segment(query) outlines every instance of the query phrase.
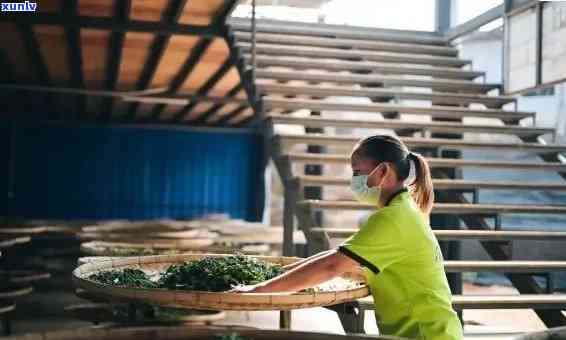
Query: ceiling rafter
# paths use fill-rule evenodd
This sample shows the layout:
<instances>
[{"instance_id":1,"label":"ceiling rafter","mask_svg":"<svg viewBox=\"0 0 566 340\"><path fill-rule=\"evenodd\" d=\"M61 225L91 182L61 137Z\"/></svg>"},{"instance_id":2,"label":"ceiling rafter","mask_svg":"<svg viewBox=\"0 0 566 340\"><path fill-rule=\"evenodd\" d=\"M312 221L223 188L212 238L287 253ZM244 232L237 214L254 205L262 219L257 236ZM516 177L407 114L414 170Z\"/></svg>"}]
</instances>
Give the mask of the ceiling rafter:
<instances>
[{"instance_id":1,"label":"ceiling rafter","mask_svg":"<svg viewBox=\"0 0 566 340\"><path fill-rule=\"evenodd\" d=\"M32 26L18 23L17 25L18 31L21 36L27 56L32 68L34 68L34 72L39 84L46 86L50 86L52 82L47 66L43 57ZM44 104L42 106L46 108L47 112L46 113L48 119L55 119L55 117L58 113L54 109L54 96L51 94L45 94L43 97Z\"/></svg>"},{"instance_id":2,"label":"ceiling rafter","mask_svg":"<svg viewBox=\"0 0 566 340\"><path fill-rule=\"evenodd\" d=\"M136 90L142 90L146 88L153 78L158 67L160 61L168 45L170 39L170 35L156 35L153 40L150 47L150 51L140 76L136 85ZM170 0L160 19L162 24L176 24L183 12L187 0ZM135 120L139 103L135 103L129 106L128 113L126 116L126 120Z\"/></svg>"},{"instance_id":3,"label":"ceiling rafter","mask_svg":"<svg viewBox=\"0 0 566 340\"><path fill-rule=\"evenodd\" d=\"M248 105L244 105L246 106L241 106L237 108L231 112L227 114L217 121L216 124L221 125L226 125L232 119L236 117L241 113L251 107Z\"/></svg>"},{"instance_id":4,"label":"ceiling rafter","mask_svg":"<svg viewBox=\"0 0 566 340\"><path fill-rule=\"evenodd\" d=\"M84 88L82 51L82 47L80 33L80 28L65 26L65 34L67 38L67 55L69 63L71 76L70 83L71 87L78 88ZM65 0L63 10L64 14L69 17L73 17L78 15L78 4L76 0ZM76 104L74 110L78 110L74 114L75 117L79 117L85 115L86 105L86 98L82 95L76 95L75 100Z\"/></svg>"},{"instance_id":5,"label":"ceiling rafter","mask_svg":"<svg viewBox=\"0 0 566 340\"><path fill-rule=\"evenodd\" d=\"M238 84L229 91L225 96L225 97L230 98L232 98L239 92L244 88L244 86L242 82ZM217 112L225 105L220 104L216 104L218 105L215 105L204 113L203 115L210 116L214 115Z\"/></svg>"},{"instance_id":6,"label":"ceiling rafter","mask_svg":"<svg viewBox=\"0 0 566 340\"><path fill-rule=\"evenodd\" d=\"M125 32L112 32L109 39L106 60L106 71L104 89L108 91L112 91L115 90L118 78L122 57L125 36ZM116 21L124 23L128 21L131 9L131 0L114 1L113 17ZM103 101L100 115L98 120L107 122L111 120L114 101L112 98L108 98Z\"/></svg>"},{"instance_id":7,"label":"ceiling rafter","mask_svg":"<svg viewBox=\"0 0 566 340\"><path fill-rule=\"evenodd\" d=\"M23 25L64 25L70 27L109 30L116 32L135 32L150 33L160 35L196 35L210 37L218 37L223 35L223 27L190 25L177 23L168 23L140 20L130 20L126 22L119 22L112 18L85 16L67 17L61 14L51 14L38 12L33 15L25 16L10 14L0 15L0 22L17 22Z\"/></svg>"},{"instance_id":8,"label":"ceiling rafter","mask_svg":"<svg viewBox=\"0 0 566 340\"><path fill-rule=\"evenodd\" d=\"M169 87L169 92L177 92L196 66L204 53L211 43L212 43L213 39L205 37L198 42L198 43L194 48L177 75L172 81ZM226 19L235 8L238 2L237 0L227 0L217 11L213 20L210 26L217 27L221 27L222 34L220 35L224 36L226 31ZM155 121L159 120L161 113L165 109L165 105L156 105L152 111L149 120Z\"/></svg>"},{"instance_id":9,"label":"ceiling rafter","mask_svg":"<svg viewBox=\"0 0 566 340\"><path fill-rule=\"evenodd\" d=\"M207 95L210 90L220 81L233 66L230 58L227 58L222 65L214 74L211 78L209 78L203 86L196 91L197 95ZM174 116L173 121L180 122L196 105L196 103L191 103L184 107Z\"/></svg>"}]
</instances>

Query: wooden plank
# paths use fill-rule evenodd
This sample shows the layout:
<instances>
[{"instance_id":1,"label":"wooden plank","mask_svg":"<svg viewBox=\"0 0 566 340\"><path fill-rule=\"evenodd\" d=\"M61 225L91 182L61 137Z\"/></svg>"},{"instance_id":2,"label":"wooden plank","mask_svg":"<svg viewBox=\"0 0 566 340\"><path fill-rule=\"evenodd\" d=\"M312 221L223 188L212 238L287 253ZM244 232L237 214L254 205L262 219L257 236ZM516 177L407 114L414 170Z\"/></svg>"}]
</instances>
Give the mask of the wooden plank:
<instances>
[{"instance_id":1,"label":"wooden plank","mask_svg":"<svg viewBox=\"0 0 566 340\"><path fill-rule=\"evenodd\" d=\"M281 33L296 35L322 36L329 37L368 40L377 40L429 45L447 45L446 39L432 32L397 30L336 25L312 23L301 23L294 21L288 21L261 19L257 21L256 28L258 32ZM231 18L229 22L230 26L237 30L246 31L251 31L251 20L247 18Z\"/></svg>"},{"instance_id":2,"label":"wooden plank","mask_svg":"<svg viewBox=\"0 0 566 340\"><path fill-rule=\"evenodd\" d=\"M566 184L563 182L551 183L553 182L535 182L513 181L480 181L451 179L433 179L434 190L464 190L481 189L504 190L559 191L566 191ZM350 178L331 176L317 176L301 175L293 178L300 186L346 186L350 185Z\"/></svg>"},{"instance_id":3,"label":"wooden plank","mask_svg":"<svg viewBox=\"0 0 566 340\"><path fill-rule=\"evenodd\" d=\"M446 79L429 79L431 80L397 78L389 76L349 74L344 74L321 72L308 72L282 71L258 69L256 75L258 79L273 79L283 81L295 81L324 82L346 84L380 84L385 87L398 86L432 88L455 92L460 91L474 93L486 93L492 90L500 88L498 84L476 83L472 82Z\"/></svg>"},{"instance_id":4,"label":"wooden plank","mask_svg":"<svg viewBox=\"0 0 566 340\"><path fill-rule=\"evenodd\" d=\"M356 61L334 60L307 58L267 56L260 55L256 57L256 62L258 67L267 67L271 66L288 67L295 69L315 69L335 71L342 71L371 72L383 74L420 75L451 79L460 79L471 80L484 75L484 72L465 70L454 68L426 66L412 66L387 63L381 63L365 61ZM243 58L250 64L252 59L248 53Z\"/></svg>"},{"instance_id":5,"label":"wooden plank","mask_svg":"<svg viewBox=\"0 0 566 340\"><path fill-rule=\"evenodd\" d=\"M83 62L82 66L84 74L84 82L86 87L90 89L103 89L104 87L106 76L106 59L108 44L109 46L110 33L102 30L97 30L83 29L81 31L82 59L89 62Z\"/></svg>"},{"instance_id":6,"label":"wooden plank","mask_svg":"<svg viewBox=\"0 0 566 340\"><path fill-rule=\"evenodd\" d=\"M329 58L337 58L374 61L395 63L433 65L437 66L456 67L458 68L470 64L471 60L465 60L454 57L446 57L408 54L387 52L382 52L325 48L315 47L293 46L278 44L269 44L257 43L256 48L256 54L281 56L282 55L302 57ZM236 44L242 52L251 53L251 43L240 42Z\"/></svg>"},{"instance_id":7,"label":"wooden plank","mask_svg":"<svg viewBox=\"0 0 566 340\"><path fill-rule=\"evenodd\" d=\"M502 231L498 230L464 230L460 229L448 230L432 230L438 240L449 241L465 240L498 241L532 240L533 241L566 241L566 232L548 231L534 231L538 228L532 227L533 231L513 230L506 230ZM351 228L311 228L308 232L318 234L326 234L331 238L348 238L358 230Z\"/></svg>"},{"instance_id":8,"label":"wooden plank","mask_svg":"<svg viewBox=\"0 0 566 340\"><path fill-rule=\"evenodd\" d=\"M273 84L258 82L258 86L261 92L270 94L273 93L289 95L307 95L319 97L344 96L359 97L402 99L439 102L447 104L454 104L465 105L475 103L484 104L489 107L500 107L503 105L514 102L516 98L501 96L491 96L472 94L464 94L437 92L416 92L386 89L367 88L359 87L301 85Z\"/></svg>"},{"instance_id":9,"label":"wooden plank","mask_svg":"<svg viewBox=\"0 0 566 340\"><path fill-rule=\"evenodd\" d=\"M523 294L519 295L454 295L452 301L454 308L458 310L467 309L556 309L566 309L566 294L554 294L550 295L538 294ZM373 310L374 306L372 297L362 299L358 300L359 305L362 310Z\"/></svg>"},{"instance_id":10,"label":"wooden plank","mask_svg":"<svg viewBox=\"0 0 566 340\"><path fill-rule=\"evenodd\" d=\"M69 67L69 63L67 49L67 40L65 35L65 31L63 27L47 25L38 25L33 28L44 60L46 64L51 80L54 84L67 84L70 80L71 76Z\"/></svg>"},{"instance_id":11,"label":"wooden plank","mask_svg":"<svg viewBox=\"0 0 566 340\"><path fill-rule=\"evenodd\" d=\"M264 118L272 124L283 124L302 125L312 127L346 127L362 129L412 129L420 131L426 130L436 132L450 132L454 131L463 132L488 133L533 136L537 136L554 133L554 129L546 128L539 128L509 125L505 126L474 124L467 124L447 122L412 122L407 120L393 119L377 120L374 116L372 120L350 119L340 119L313 117L300 117L288 115L274 114L270 114ZM376 110L359 110L362 112L388 112L411 113L404 110L395 110L389 111L382 109ZM475 111L467 111L467 109L461 109L462 117L475 117ZM268 103L265 108L274 109L280 109L287 108L286 105L278 106L272 106ZM480 117L495 118L499 118L498 113L491 116L487 113ZM430 114L437 117L436 114L441 112L431 108ZM368 107L381 106L378 104L367 104ZM302 109L310 110L310 105L305 105ZM451 116L447 114L442 117L454 117L458 114ZM300 106L297 108L293 107L292 110L301 110ZM504 120L510 120L508 116L503 116ZM359 111L357 110L343 109L346 111ZM406 109L412 110L411 106ZM343 111L338 108L337 111Z\"/></svg>"},{"instance_id":12,"label":"wooden plank","mask_svg":"<svg viewBox=\"0 0 566 340\"><path fill-rule=\"evenodd\" d=\"M432 214L467 215L486 215L509 214L566 214L566 205L522 205L500 204L468 204L446 203L435 203ZM354 201L333 201L311 200L304 200L297 203L299 207L315 210L375 210L375 206L369 204L361 203Z\"/></svg>"},{"instance_id":13,"label":"wooden plank","mask_svg":"<svg viewBox=\"0 0 566 340\"><path fill-rule=\"evenodd\" d=\"M222 39L219 38L212 41L202 56L199 63L195 67L181 86L181 89L185 90L188 92L195 92L205 84L218 70L223 64L227 58L229 53L228 44Z\"/></svg>"},{"instance_id":14,"label":"wooden plank","mask_svg":"<svg viewBox=\"0 0 566 340\"><path fill-rule=\"evenodd\" d=\"M224 4L226 0L190 0L184 9L183 13L179 19L179 22L183 24L200 25L210 25L216 17L218 11Z\"/></svg>"},{"instance_id":15,"label":"wooden plank","mask_svg":"<svg viewBox=\"0 0 566 340\"><path fill-rule=\"evenodd\" d=\"M447 122L412 122L405 120L390 119L382 120L374 120L336 119L313 117L300 117L288 115L270 114L264 118L271 124L287 124L300 125L312 127L346 127L362 129L382 129L405 130L440 132L449 133L453 132L466 133L484 133L514 135L521 135L529 137L535 137L546 134L553 134L555 129L545 128L535 128L519 126L497 126L473 124L467 124Z\"/></svg>"},{"instance_id":16,"label":"wooden plank","mask_svg":"<svg viewBox=\"0 0 566 340\"><path fill-rule=\"evenodd\" d=\"M374 40L346 39L340 38L316 37L301 35L292 35L277 33L256 33L256 42L261 43L268 43L310 46L323 47L348 48L364 50L371 50L403 53L416 54L424 54L446 56L458 56L458 49L450 46L425 45L421 44L402 43ZM241 41L250 42L252 33L241 31L235 33L236 38Z\"/></svg>"},{"instance_id":17,"label":"wooden plank","mask_svg":"<svg viewBox=\"0 0 566 340\"><path fill-rule=\"evenodd\" d=\"M475 160L465 159L430 158L426 158L431 168L491 168L514 170L549 171L566 172L566 163L552 162L528 162L506 161ZM294 153L289 153L280 156L281 159L288 162L296 162L314 164L341 164L350 165L350 159L348 155L328 154Z\"/></svg>"},{"instance_id":18,"label":"wooden plank","mask_svg":"<svg viewBox=\"0 0 566 340\"><path fill-rule=\"evenodd\" d=\"M132 90L135 86L137 80L142 70L150 48L153 37L153 34L144 33L130 32L125 34L122 50L122 56L118 76L118 82L115 89L122 90Z\"/></svg>"},{"instance_id":19,"label":"wooden plank","mask_svg":"<svg viewBox=\"0 0 566 340\"><path fill-rule=\"evenodd\" d=\"M566 151L566 145L550 144L546 145L535 143L501 143L474 141L433 138L401 137L401 139L408 147L415 148L432 148L455 149L484 149L497 151L534 152L539 154L548 153L560 153ZM274 140L288 145L297 144L324 145L354 145L361 139L356 136L334 136L315 134L304 135L282 134L274 136Z\"/></svg>"},{"instance_id":20,"label":"wooden plank","mask_svg":"<svg viewBox=\"0 0 566 340\"><path fill-rule=\"evenodd\" d=\"M154 75L150 83L150 88L156 88L168 86L172 80L179 72L182 65L178 61L187 59L189 55L193 50L193 49L199 40L199 37L185 36L172 36L169 40L165 51L160 59Z\"/></svg>"}]
</instances>

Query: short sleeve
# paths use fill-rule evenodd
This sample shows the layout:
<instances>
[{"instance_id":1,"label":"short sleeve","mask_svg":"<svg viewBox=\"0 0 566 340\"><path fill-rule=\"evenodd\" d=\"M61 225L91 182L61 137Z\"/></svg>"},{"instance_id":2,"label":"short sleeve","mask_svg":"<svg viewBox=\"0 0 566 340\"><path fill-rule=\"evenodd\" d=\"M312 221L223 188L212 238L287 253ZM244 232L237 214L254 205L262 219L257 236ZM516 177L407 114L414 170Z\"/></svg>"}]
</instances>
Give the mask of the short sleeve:
<instances>
[{"instance_id":1,"label":"short sleeve","mask_svg":"<svg viewBox=\"0 0 566 340\"><path fill-rule=\"evenodd\" d=\"M360 229L360 230L339 246L338 250L342 253L370 270L376 274L383 270L392 264L398 262L404 257L406 252L402 244L402 240L399 229L396 224L394 216L385 208L372 215Z\"/></svg>"}]
</instances>

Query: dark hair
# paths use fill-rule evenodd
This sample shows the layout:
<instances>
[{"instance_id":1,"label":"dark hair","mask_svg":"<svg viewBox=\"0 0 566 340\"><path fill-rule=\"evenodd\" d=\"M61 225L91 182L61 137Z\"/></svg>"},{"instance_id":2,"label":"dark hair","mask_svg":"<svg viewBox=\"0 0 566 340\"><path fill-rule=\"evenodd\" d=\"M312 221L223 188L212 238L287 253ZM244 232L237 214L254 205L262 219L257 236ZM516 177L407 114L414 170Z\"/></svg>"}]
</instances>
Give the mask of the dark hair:
<instances>
[{"instance_id":1,"label":"dark hair","mask_svg":"<svg viewBox=\"0 0 566 340\"><path fill-rule=\"evenodd\" d=\"M408 186L411 194L419 207L424 213L429 214L432 209L434 201L434 194L431 173L426 159L421 155L416 153L410 152L404 143L399 139L393 136L387 135L375 135L362 140L355 146L353 154L358 156L375 161L376 163L387 162L391 163L395 170L399 180L404 181L410 176L410 166L411 160L415 165L415 180Z\"/></svg>"}]
</instances>

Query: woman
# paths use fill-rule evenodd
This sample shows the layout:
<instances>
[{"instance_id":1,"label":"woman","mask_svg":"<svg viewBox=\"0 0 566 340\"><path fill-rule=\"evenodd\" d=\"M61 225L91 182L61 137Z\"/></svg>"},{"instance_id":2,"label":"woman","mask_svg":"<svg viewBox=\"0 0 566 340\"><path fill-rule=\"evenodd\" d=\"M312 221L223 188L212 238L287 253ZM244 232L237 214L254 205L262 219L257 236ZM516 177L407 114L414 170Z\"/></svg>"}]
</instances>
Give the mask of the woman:
<instances>
[{"instance_id":1,"label":"woman","mask_svg":"<svg viewBox=\"0 0 566 340\"><path fill-rule=\"evenodd\" d=\"M337 249L324 252L301 261L284 274L271 280L256 285L239 288L235 291L264 293L273 292L293 292L312 287L345 273L355 271L359 266L363 267L374 299L376 317L381 334L420 339L463 339L461 324L451 305L451 293L446 279L439 245L429 225L428 216L432 208L434 198L431 175L426 160L420 155L410 152L400 140L392 136L378 135L363 140L356 145L351 156L353 175L350 187L359 201L375 205L377 209L362 226L358 232L346 241ZM404 185L410 173L412 162L415 169L415 179L408 189Z\"/></svg>"}]
</instances>

